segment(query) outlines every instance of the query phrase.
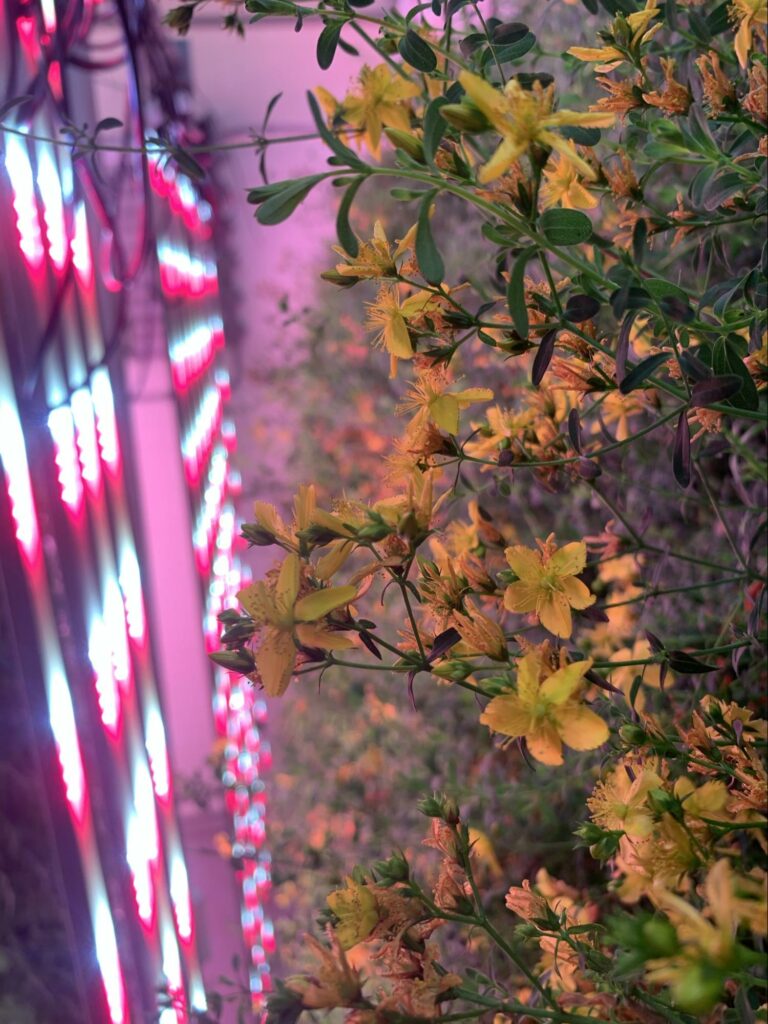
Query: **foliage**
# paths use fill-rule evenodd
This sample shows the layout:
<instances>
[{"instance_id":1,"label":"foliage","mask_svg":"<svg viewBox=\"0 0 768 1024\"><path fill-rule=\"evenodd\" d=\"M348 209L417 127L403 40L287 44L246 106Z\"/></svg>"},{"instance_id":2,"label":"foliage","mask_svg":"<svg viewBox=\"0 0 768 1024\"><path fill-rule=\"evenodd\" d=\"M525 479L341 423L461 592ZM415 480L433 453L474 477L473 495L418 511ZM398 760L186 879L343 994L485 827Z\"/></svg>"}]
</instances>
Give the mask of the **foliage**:
<instances>
[{"instance_id":1,"label":"foliage","mask_svg":"<svg viewBox=\"0 0 768 1024\"><path fill-rule=\"evenodd\" d=\"M294 1020L303 1010L346 1008L350 1024L425 1018L631 1021L764 1020L766 721L759 716L765 679L766 319L766 4L761 0L716 5L584 0L583 43L554 58L525 24L484 17L477 2L439 1L374 18L361 0L245 0L254 23L271 16L319 23L318 62L324 68L356 37L374 48L376 59L341 100L321 88L308 98L317 131L329 150L327 170L254 188L249 195L261 224L281 223L324 180L338 189L338 262L322 276L341 288L374 288L359 316L390 370L367 406L390 401L399 417L365 429L366 468L354 490L328 498L313 485L300 487L291 520L261 500L242 532L250 544L281 548L281 562L238 596L244 613L226 612L219 662L289 702L296 716L323 698L296 691L314 676L347 685L331 726L356 707L382 708L380 677L391 705L423 702L424 730L403 729L400 749L359 750L347 784L374 788L386 760L430 757L434 776L466 749L465 767L421 803L437 868L431 873L413 842L361 866L341 865L321 919L326 941L310 940L313 969L287 979L270 1003L271 1020ZM386 182L412 225L391 243L383 218L359 233L353 225L361 194ZM483 240L475 260L449 244L456 224ZM528 861L496 834L501 820L532 842ZM336 376L347 382L344 356L360 345L354 330L334 354ZM406 788L386 792L380 810L409 799ZM362 396L339 419L353 427Z\"/></svg>"}]
</instances>

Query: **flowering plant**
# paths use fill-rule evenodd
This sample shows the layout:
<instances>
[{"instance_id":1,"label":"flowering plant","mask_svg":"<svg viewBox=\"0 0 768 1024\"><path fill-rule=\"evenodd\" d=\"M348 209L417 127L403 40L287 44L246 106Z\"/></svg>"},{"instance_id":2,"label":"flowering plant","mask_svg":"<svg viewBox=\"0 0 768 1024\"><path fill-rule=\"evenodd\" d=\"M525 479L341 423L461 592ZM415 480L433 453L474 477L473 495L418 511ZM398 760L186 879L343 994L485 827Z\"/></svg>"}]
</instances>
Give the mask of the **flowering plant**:
<instances>
[{"instance_id":1,"label":"flowering plant","mask_svg":"<svg viewBox=\"0 0 768 1024\"><path fill-rule=\"evenodd\" d=\"M765 590L766 262L766 4L583 0L582 42L555 59L525 24L484 17L478 0L439 0L373 17L362 0L245 0L253 21L275 16L322 22L317 51L321 68L360 38L376 52L344 98L319 89L308 102L331 167L301 178L256 186L248 196L262 225L282 222L321 181L339 189L337 262L322 277L341 288L370 289L358 314L372 343L383 349L401 427L372 461L379 469L361 492L327 497L312 485L299 491L292 526L262 501L242 533L253 544L284 549L276 568L239 595L242 612L226 612L218 663L291 702L306 676L382 676L399 701L416 703L426 684L492 749L514 778L535 769L542 793L551 774L581 802L581 821L569 848L590 852L592 866L560 881L542 855L526 877L506 877L504 901L494 890L505 870L484 831L465 822L453 795L439 792L421 802L440 865L426 884L408 852L352 868L328 897L322 920L328 942L311 941L316 968L288 979L270 1001L271 1020L289 1023L304 1010L343 1008L350 1024L434 1018L562 1021L711 1022L765 1019L766 849ZM361 190L387 182L413 224L394 245L381 221L352 230ZM462 265L446 229L459 210L483 244L487 266ZM576 110L559 98L574 85L585 98ZM170 21L189 23L195 1ZM483 791L482 774L463 787Z\"/></svg>"}]
</instances>

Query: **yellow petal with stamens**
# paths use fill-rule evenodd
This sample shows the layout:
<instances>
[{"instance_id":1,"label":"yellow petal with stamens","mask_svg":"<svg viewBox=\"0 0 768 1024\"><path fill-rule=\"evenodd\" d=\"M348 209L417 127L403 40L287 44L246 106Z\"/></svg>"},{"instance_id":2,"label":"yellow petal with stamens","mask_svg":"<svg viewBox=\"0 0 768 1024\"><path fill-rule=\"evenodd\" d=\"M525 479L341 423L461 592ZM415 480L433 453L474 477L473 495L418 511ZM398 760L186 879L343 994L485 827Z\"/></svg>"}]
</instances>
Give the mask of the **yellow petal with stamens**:
<instances>
[{"instance_id":1,"label":"yellow petal with stamens","mask_svg":"<svg viewBox=\"0 0 768 1024\"><path fill-rule=\"evenodd\" d=\"M518 581L511 584L506 588L504 596L504 606L509 611L524 614L536 610L539 591L538 585L523 581Z\"/></svg>"},{"instance_id":2,"label":"yellow petal with stamens","mask_svg":"<svg viewBox=\"0 0 768 1024\"><path fill-rule=\"evenodd\" d=\"M582 541L575 541L567 544L557 550L549 560L548 567L556 571L558 575L569 576L577 575L585 569L587 555L586 544Z\"/></svg>"},{"instance_id":3,"label":"yellow petal with stamens","mask_svg":"<svg viewBox=\"0 0 768 1024\"><path fill-rule=\"evenodd\" d=\"M459 429L459 405L454 396L449 394L436 397L429 402L429 413L434 422L443 430L455 435Z\"/></svg>"}]
</instances>

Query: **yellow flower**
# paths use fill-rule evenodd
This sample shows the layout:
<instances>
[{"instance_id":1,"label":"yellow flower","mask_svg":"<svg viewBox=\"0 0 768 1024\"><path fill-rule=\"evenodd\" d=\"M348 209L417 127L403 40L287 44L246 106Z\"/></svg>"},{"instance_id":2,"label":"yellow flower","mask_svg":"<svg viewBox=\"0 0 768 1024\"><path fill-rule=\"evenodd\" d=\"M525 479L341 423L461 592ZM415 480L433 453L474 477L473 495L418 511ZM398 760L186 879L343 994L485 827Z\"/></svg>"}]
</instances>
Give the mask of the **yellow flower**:
<instances>
[{"instance_id":1,"label":"yellow flower","mask_svg":"<svg viewBox=\"0 0 768 1024\"><path fill-rule=\"evenodd\" d=\"M380 344L389 354L391 362L390 376L396 376L397 359L412 359L415 354L409 331L409 323L439 310L441 302L430 292L423 290L402 300L398 284L382 285L375 302L368 304L367 328L378 330L373 342Z\"/></svg>"},{"instance_id":2,"label":"yellow flower","mask_svg":"<svg viewBox=\"0 0 768 1024\"><path fill-rule=\"evenodd\" d=\"M257 625L262 627L259 646L255 653L255 661L259 676L269 696L281 696L285 691L293 674L297 652L294 635L302 645L328 650L345 649L355 644L350 638L316 623L332 611L349 603L356 595L356 587L346 586L320 589L307 594L297 600L301 582L301 564L298 555L291 553L283 562L273 586L261 579L240 591L237 596L240 603Z\"/></svg>"},{"instance_id":3,"label":"yellow flower","mask_svg":"<svg viewBox=\"0 0 768 1024\"><path fill-rule=\"evenodd\" d=\"M508 611L522 613L535 612L543 626L557 637L568 638L572 633L571 609L582 610L592 605L596 600L585 584L575 577L584 570L586 562L586 546L584 542L572 542L559 549L554 545L554 534L544 542L538 541L539 553L519 545L507 548L505 553L509 566L520 579L506 587L504 604Z\"/></svg>"},{"instance_id":4,"label":"yellow flower","mask_svg":"<svg viewBox=\"0 0 768 1024\"><path fill-rule=\"evenodd\" d=\"M377 220L374 225L372 238L368 241L360 241L358 255L354 257L349 256L344 249L338 246L333 247L334 251L343 257L344 261L336 265L337 274L347 277L374 279L397 276L396 260L415 245L416 225L413 225L393 249L388 240L381 221Z\"/></svg>"},{"instance_id":5,"label":"yellow flower","mask_svg":"<svg viewBox=\"0 0 768 1024\"><path fill-rule=\"evenodd\" d=\"M379 158L382 129L386 126L406 131L410 128L409 100L420 94L418 86L397 74L384 63L372 68L365 66L359 74L359 88L347 94L342 104L342 114L347 123L361 130L363 139L374 156Z\"/></svg>"},{"instance_id":6,"label":"yellow flower","mask_svg":"<svg viewBox=\"0 0 768 1024\"><path fill-rule=\"evenodd\" d=\"M468 652L484 654L493 660L505 661L507 656L507 647L505 635L500 625L495 621L484 615L472 605L468 603L464 614L454 613L452 617L452 623L458 631L462 639L462 647L466 648Z\"/></svg>"},{"instance_id":7,"label":"yellow flower","mask_svg":"<svg viewBox=\"0 0 768 1024\"><path fill-rule=\"evenodd\" d=\"M323 945L310 935L304 937L318 965L310 975L294 976L288 978L286 984L290 990L301 996L303 1006L307 1009L331 1009L339 1007L352 1007L362 999L361 980L359 973L348 963L343 948L331 929L329 929L330 948Z\"/></svg>"},{"instance_id":8,"label":"yellow flower","mask_svg":"<svg viewBox=\"0 0 768 1024\"><path fill-rule=\"evenodd\" d=\"M734 44L737 57L742 68L746 68L748 63L748 53L752 46L752 35L755 28L759 30L765 26L768 21L768 0L733 0L730 9L731 18L738 23Z\"/></svg>"},{"instance_id":9,"label":"yellow flower","mask_svg":"<svg viewBox=\"0 0 768 1024\"><path fill-rule=\"evenodd\" d=\"M658 663L648 665L622 666L611 671L611 682L622 690L628 701L635 678L640 674L643 684L655 689L659 689L661 684L661 667ZM638 639L633 646L619 649L612 654L610 660L618 662L638 660L651 657L652 651L649 642L645 639ZM634 707L639 711L643 710L646 696L639 690L635 698ZM673 682L672 676L667 677L667 686Z\"/></svg>"},{"instance_id":10,"label":"yellow flower","mask_svg":"<svg viewBox=\"0 0 768 1024\"><path fill-rule=\"evenodd\" d=\"M637 52L641 45L648 42L662 27L661 22L649 28L649 24L660 11L655 0L647 0L646 7L642 10L629 15L624 19L632 34L626 50ZM587 62L599 63L598 71L609 71L614 69L627 58L625 52L616 46L608 45L600 48L576 47L571 47L567 52L578 59Z\"/></svg>"},{"instance_id":11,"label":"yellow flower","mask_svg":"<svg viewBox=\"0 0 768 1024\"><path fill-rule=\"evenodd\" d=\"M634 768L637 773L633 779L623 764L619 764L603 781L598 782L592 794L587 800L592 819L596 824L607 830L623 831L630 837L639 838L649 836L653 830L654 811L647 803L647 796L650 790L661 787L663 782L656 771L650 768Z\"/></svg>"},{"instance_id":12,"label":"yellow flower","mask_svg":"<svg viewBox=\"0 0 768 1024\"><path fill-rule=\"evenodd\" d=\"M544 172L545 181L541 188L540 193L544 207L549 207L559 203L566 209L591 209L597 206L598 201L596 197L589 193L580 181L577 170L567 158L559 156L556 163L547 167Z\"/></svg>"},{"instance_id":13,"label":"yellow flower","mask_svg":"<svg viewBox=\"0 0 768 1024\"><path fill-rule=\"evenodd\" d=\"M351 876L345 880L345 888L330 893L327 898L329 908L339 921L334 927L334 932L342 948L346 950L365 940L371 933L378 922L379 918L375 897L368 887L355 881Z\"/></svg>"},{"instance_id":14,"label":"yellow flower","mask_svg":"<svg viewBox=\"0 0 768 1024\"><path fill-rule=\"evenodd\" d=\"M490 701L479 720L494 731L513 738L525 737L531 756L548 765L563 764L562 749L563 744L577 750L592 750L608 740L609 732L606 723L593 711L578 701L579 691L584 687L584 677L593 664L590 659L565 665L553 673L540 651L534 650L518 661L517 692L498 695Z\"/></svg>"},{"instance_id":15,"label":"yellow flower","mask_svg":"<svg viewBox=\"0 0 768 1024\"><path fill-rule=\"evenodd\" d=\"M251 536L261 536L257 543L276 543L288 549L299 550L296 534L309 526L316 504L316 494L314 485L301 485L294 499L294 518L292 526L288 528L274 506L260 500L254 501L254 517L257 530L251 532Z\"/></svg>"},{"instance_id":16,"label":"yellow flower","mask_svg":"<svg viewBox=\"0 0 768 1024\"><path fill-rule=\"evenodd\" d=\"M471 388L456 392L447 391L450 384L449 376L443 367L428 369L417 374L417 378L410 386L406 399L400 407L400 411L417 411L414 420L430 419L443 430L455 435L459 429L460 412L471 404L493 400L493 392L487 388Z\"/></svg>"},{"instance_id":17,"label":"yellow flower","mask_svg":"<svg viewBox=\"0 0 768 1024\"><path fill-rule=\"evenodd\" d=\"M468 95L502 137L501 143L491 158L479 171L478 178L482 184L499 177L522 155L536 145L551 148L566 156L585 177L593 181L596 176L590 165L579 156L573 144L551 129L563 126L583 126L608 127L614 123L615 117L611 112L581 113L566 110L553 112L554 89L552 85L545 88L538 82L529 90L524 89L517 78L511 78L501 91L477 75L464 71L459 76L460 82Z\"/></svg>"}]
</instances>

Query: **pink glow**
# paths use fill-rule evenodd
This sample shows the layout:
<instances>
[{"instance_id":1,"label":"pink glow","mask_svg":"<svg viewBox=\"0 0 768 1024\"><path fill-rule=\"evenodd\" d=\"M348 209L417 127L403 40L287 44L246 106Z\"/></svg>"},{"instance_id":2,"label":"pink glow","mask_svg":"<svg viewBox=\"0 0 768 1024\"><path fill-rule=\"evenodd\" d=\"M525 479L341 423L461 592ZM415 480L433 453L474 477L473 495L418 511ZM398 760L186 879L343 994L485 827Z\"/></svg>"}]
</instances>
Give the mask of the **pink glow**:
<instances>
[{"instance_id":1,"label":"pink glow","mask_svg":"<svg viewBox=\"0 0 768 1024\"><path fill-rule=\"evenodd\" d=\"M57 270L61 271L66 264L69 245L64 217L64 207L58 170L51 152L46 145L39 153L36 179L42 200L49 254L52 262Z\"/></svg>"},{"instance_id":2,"label":"pink glow","mask_svg":"<svg viewBox=\"0 0 768 1024\"><path fill-rule=\"evenodd\" d=\"M7 136L5 143L5 165L14 194L13 205L16 216L16 225L19 238L19 247L32 270L39 270L42 266L45 254L34 186L34 177L30 160L26 145L18 136Z\"/></svg>"},{"instance_id":3,"label":"pink glow","mask_svg":"<svg viewBox=\"0 0 768 1024\"><path fill-rule=\"evenodd\" d=\"M76 436L80 459L82 477L93 496L99 496L101 485L101 470L98 438L92 397L87 388L81 388L72 395L71 406L76 428Z\"/></svg>"},{"instance_id":4,"label":"pink glow","mask_svg":"<svg viewBox=\"0 0 768 1024\"><path fill-rule=\"evenodd\" d=\"M86 209L84 202L80 202L77 206L74 217L74 229L70 244L72 256L72 261L80 281L85 288L90 289L93 282L93 266L88 232Z\"/></svg>"},{"instance_id":5,"label":"pink glow","mask_svg":"<svg viewBox=\"0 0 768 1024\"><path fill-rule=\"evenodd\" d=\"M152 929L154 922L155 894L152 873L152 860L149 853L146 835L145 824L135 812L129 817L126 833L126 857L131 873L137 912L142 924L148 931Z\"/></svg>"},{"instance_id":6,"label":"pink glow","mask_svg":"<svg viewBox=\"0 0 768 1024\"><path fill-rule=\"evenodd\" d=\"M83 485L81 476L74 419L70 407L60 407L50 412L48 419L48 424L54 443L61 499L64 504L75 517L79 516L83 507Z\"/></svg>"},{"instance_id":7,"label":"pink glow","mask_svg":"<svg viewBox=\"0 0 768 1024\"><path fill-rule=\"evenodd\" d=\"M65 675L61 669L54 669L49 673L48 688L49 716L54 735L66 798L74 818L79 825L83 823L87 793L86 784L70 691Z\"/></svg>"},{"instance_id":8,"label":"pink glow","mask_svg":"<svg viewBox=\"0 0 768 1024\"><path fill-rule=\"evenodd\" d=\"M119 582L122 593L129 637L139 645L143 645L146 638L146 622L139 566L135 551L132 547L125 546L120 554L119 577Z\"/></svg>"},{"instance_id":9,"label":"pink glow","mask_svg":"<svg viewBox=\"0 0 768 1024\"><path fill-rule=\"evenodd\" d=\"M16 538L29 566L36 562L40 552L39 531L27 460L23 433L15 405L8 399L0 400L0 456L6 477L6 484L10 501L12 516L14 518Z\"/></svg>"},{"instance_id":10,"label":"pink glow","mask_svg":"<svg viewBox=\"0 0 768 1024\"><path fill-rule=\"evenodd\" d=\"M110 1016L111 1024L124 1024L127 1014L125 992L122 972L119 960L114 924L105 895L100 895L97 899L93 914L96 953L101 973Z\"/></svg>"},{"instance_id":11,"label":"pink glow","mask_svg":"<svg viewBox=\"0 0 768 1024\"><path fill-rule=\"evenodd\" d=\"M115 738L118 733L121 715L120 695L113 668L112 652L108 633L100 616L94 616L90 625L89 638L89 656L94 672L94 684L96 689L102 723L109 733Z\"/></svg>"},{"instance_id":12,"label":"pink glow","mask_svg":"<svg viewBox=\"0 0 768 1024\"><path fill-rule=\"evenodd\" d=\"M148 754L154 791L159 801L166 803L170 795L171 783L170 769L164 725L160 711L156 706L152 706L147 713L145 723L145 744Z\"/></svg>"},{"instance_id":13,"label":"pink glow","mask_svg":"<svg viewBox=\"0 0 768 1024\"><path fill-rule=\"evenodd\" d=\"M170 865L170 894L173 905L177 934L183 942L188 943L192 941L193 927L192 910L187 872L181 852L175 851L171 858Z\"/></svg>"}]
</instances>

